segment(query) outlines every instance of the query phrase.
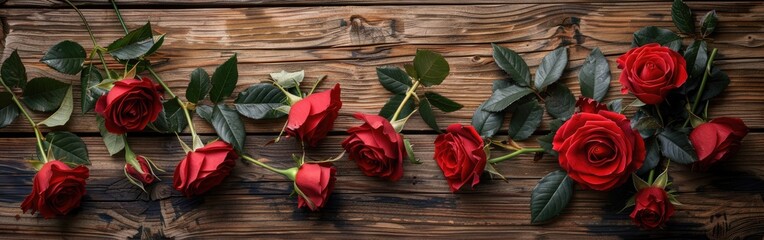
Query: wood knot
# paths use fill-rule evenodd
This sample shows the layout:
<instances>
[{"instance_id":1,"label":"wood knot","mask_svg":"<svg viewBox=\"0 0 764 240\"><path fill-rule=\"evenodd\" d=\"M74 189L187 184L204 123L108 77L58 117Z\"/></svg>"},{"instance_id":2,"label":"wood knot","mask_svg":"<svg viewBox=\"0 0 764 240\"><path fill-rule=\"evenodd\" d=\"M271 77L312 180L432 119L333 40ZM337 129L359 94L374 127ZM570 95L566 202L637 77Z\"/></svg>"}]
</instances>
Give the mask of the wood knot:
<instances>
[{"instance_id":1,"label":"wood knot","mask_svg":"<svg viewBox=\"0 0 764 240\"><path fill-rule=\"evenodd\" d=\"M359 15L354 15L350 17L349 25L350 23L350 39L353 44L369 44L386 43L398 41L397 28L401 27L395 19L391 19L375 22L371 22Z\"/></svg>"},{"instance_id":2,"label":"wood knot","mask_svg":"<svg viewBox=\"0 0 764 240\"><path fill-rule=\"evenodd\" d=\"M580 31L580 23L581 19L577 17L569 17L564 19L562 23L558 27L553 37L559 39L558 47L573 45L582 45L585 41L585 37Z\"/></svg>"}]
</instances>

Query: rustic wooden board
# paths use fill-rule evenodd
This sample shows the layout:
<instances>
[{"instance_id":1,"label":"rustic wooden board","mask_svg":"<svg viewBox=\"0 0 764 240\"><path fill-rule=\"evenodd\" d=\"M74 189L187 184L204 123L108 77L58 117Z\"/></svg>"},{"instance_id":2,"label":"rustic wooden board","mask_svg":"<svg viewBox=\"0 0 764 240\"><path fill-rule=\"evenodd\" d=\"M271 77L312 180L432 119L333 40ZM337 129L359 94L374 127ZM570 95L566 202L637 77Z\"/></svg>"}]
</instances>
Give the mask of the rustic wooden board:
<instances>
[{"instance_id":1,"label":"rustic wooden board","mask_svg":"<svg viewBox=\"0 0 764 240\"><path fill-rule=\"evenodd\" d=\"M424 163L420 165L406 164L404 177L395 184L363 176L352 162L342 158L337 164L339 173L336 191L326 208L317 213L295 208L296 200L289 196L290 184L279 176L240 161L234 171L220 186L203 197L185 198L171 188L171 173L159 174L163 180L146 194L132 186L121 177L122 157L109 157L99 138L86 137L92 163L87 195L81 209L64 219L46 220L22 213L18 206L31 187L32 171L22 160L34 153L33 138L0 138L4 153L0 160L0 193L0 232L56 236L62 233L72 237L123 238L142 235L173 238L235 236L304 236L308 234L327 238L342 237L352 233L373 237L395 235L403 237L420 236L425 233L429 236L459 238L477 236L490 237L500 234L519 239L558 238L587 238L595 235L626 238L667 237L728 239L758 236L764 229L761 219L764 213L763 185L764 164L760 160L764 147L764 134L754 132L745 139L742 150L736 157L708 173L692 172L685 166L672 166L672 179L683 203L664 231L642 232L631 225L626 213L617 213L625 199L617 197L626 190L609 194L591 191L577 191L571 205L557 221L543 226L530 226L528 205L530 192L538 179L558 166L551 157L535 162L528 155L499 164L497 168L509 178L509 182L485 178L475 190L452 194L432 158L433 135L410 135L418 155ZM183 156L176 139L169 137L131 138L132 148L157 162L160 167L171 170ZM276 166L285 167L290 164L289 153L299 151L290 140L264 148L260 147L274 136L249 136L247 147L255 156L268 158ZM315 157L335 155L341 151L337 144L344 136L332 136L313 152Z\"/></svg>"}]
</instances>

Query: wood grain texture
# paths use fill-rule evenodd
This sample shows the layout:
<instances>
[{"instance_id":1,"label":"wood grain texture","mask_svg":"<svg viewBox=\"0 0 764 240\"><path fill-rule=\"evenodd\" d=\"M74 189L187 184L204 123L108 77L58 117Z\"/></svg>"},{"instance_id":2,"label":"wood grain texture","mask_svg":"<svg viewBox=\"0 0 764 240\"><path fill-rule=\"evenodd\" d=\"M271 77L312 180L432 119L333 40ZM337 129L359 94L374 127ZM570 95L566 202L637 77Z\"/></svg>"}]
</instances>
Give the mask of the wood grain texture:
<instances>
[{"instance_id":1,"label":"wood grain texture","mask_svg":"<svg viewBox=\"0 0 764 240\"><path fill-rule=\"evenodd\" d=\"M570 47L570 62L563 77L577 95L577 72L591 48L600 47L609 59L614 81L620 74L613 60L630 48L631 33L643 26L652 25L672 28L667 4L573 5L543 4L532 5L464 6L457 9L443 6L409 6L269 8L126 10L124 14L129 26L136 27L151 19L157 31L167 34L167 40L154 61L160 74L181 97L190 73L197 66L211 71L234 52L239 54L240 80L236 92L266 79L269 72L305 69L308 84L322 75L328 75L326 87L335 82L342 83L344 105L336 129L343 130L356 124L351 115L355 112L376 113L390 95L377 82L375 67L390 65L400 66L411 61L417 48L427 48L443 53L451 64L452 73L443 84L433 89L465 105L465 109L449 114L437 113L442 126L458 122L469 122L474 109L489 96L491 81L507 77L492 61L490 43L496 42L520 52L534 69L547 52L560 46ZM764 60L764 29L760 24L764 19L764 4L748 3L733 6L722 4L696 4L697 12L715 8L724 17L710 46L721 48L717 64L729 74L733 82L723 96L712 103L711 112L717 116L741 117L752 128L764 128L764 97L760 67ZM13 49L18 49L31 76L47 76L71 81L77 78L57 74L38 61L45 51L60 39L72 39L89 48L91 44L74 12L65 10L13 9L0 10L7 32L3 57L7 57ZM85 10L101 46L121 36L122 32L112 10ZM93 115L75 114L74 120L82 124L70 125L67 129L76 132L97 132ZM282 126L280 121L260 122L248 121L247 132L278 132ZM27 132L31 129L23 123L17 123L1 131L12 132ZM613 81L608 99L621 98L619 82ZM409 130L429 129L418 117L407 126ZM200 120L200 132L211 133L212 129ZM650 15L639 14L640 11L655 13ZM112 69L121 67L112 61ZM294 12L303 13L297 18Z\"/></svg>"},{"instance_id":2,"label":"wood grain texture","mask_svg":"<svg viewBox=\"0 0 764 240\"><path fill-rule=\"evenodd\" d=\"M306 0L259 0L255 1L245 0L227 0L223 1L201 0L178 1L170 0L122 0L117 2L122 6L136 8L145 8L146 6L176 8L181 7L247 7L270 6L331 6L354 5L464 5L487 4L496 4L559 3L588 3L597 2L606 3L611 1L605 0L515 0L511 1L493 0L479 0L469 1L447 0L351 0L326 1ZM68 6L63 1L49 0L1 0L0 6L19 7L64 7ZM110 6L109 2L94 0L72 0L72 2L85 8L90 7L97 7ZM625 0L619 2L641 2L638 0Z\"/></svg>"},{"instance_id":3,"label":"wood grain texture","mask_svg":"<svg viewBox=\"0 0 764 240\"><path fill-rule=\"evenodd\" d=\"M631 225L627 213L617 213L630 193L625 187L610 194L591 191L577 191L571 204L558 220L543 226L529 225L529 194L537 180L549 171L557 168L557 163L548 156L535 163L529 155L499 164L497 168L509 178L509 182L484 178L475 189L452 194L432 157L434 135L409 135L416 148L416 154L424 163L420 165L406 164L404 177L398 182L391 183L363 176L353 163L344 158L337 162L338 172L337 188L326 208L317 213L295 208L296 200L289 196L291 184L281 177L258 167L239 161L233 173L218 187L202 197L184 198L171 187L172 173L159 174L163 181L151 188L147 194L130 185L122 176L123 161L121 157L109 157L99 138L85 137L92 163L87 195L81 208L70 216L62 219L46 220L22 213L18 206L31 187L32 169L22 161L35 152L30 138L0 138L0 144L6 148L0 162L0 232L11 234L45 234L95 238L160 237L176 238L255 237L282 237L311 235L329 238L342 238L352 234L369 237L397 236L402 237L426 236L455 238L482 236L511 235L513 239L616 237L631 238L662 237L733 239L759 236L762 230L764 166L760 159L764 150L764 134L754 133L744 139L742 151L733 159L706 173L691 172L686 166L672 165L671 176L682 203L664 231L640 231ZM154 160L162 169L171 170L184 155L174 137L132 138L131 143L136 151ZM290 140L266 147L260 147L274 136L249 136L247 149L258 157L268 158L274 166L285 167L290 165L289 154L298 150ZM339 154L338 144L344 136L331 136L311 154L318 158ZM496 156L506 152L496 151Z\"/></svg>"}]
</instances>

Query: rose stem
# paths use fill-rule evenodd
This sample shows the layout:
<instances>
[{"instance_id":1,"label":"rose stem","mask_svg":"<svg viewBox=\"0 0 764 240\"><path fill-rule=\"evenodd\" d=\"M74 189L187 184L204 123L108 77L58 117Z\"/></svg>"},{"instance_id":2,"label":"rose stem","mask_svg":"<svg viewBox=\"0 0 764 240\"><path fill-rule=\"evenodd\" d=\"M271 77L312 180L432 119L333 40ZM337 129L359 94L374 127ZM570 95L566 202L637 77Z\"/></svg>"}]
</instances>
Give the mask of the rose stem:
<instances>
[{"instance_id":1,"label":"rose stem","mask_svg":"<svg viewBox=\"0 0 764 240\"><path fill-rule=\"evenodd\" d=\"M708 77L710 74L711 69L711 65L712 65L718 49L714 48L706 64L704 75L702 79L701 84L696 94L695 99L690 110L690 114L694 114L695 110L696 109L702 95L707 82ZM690 117L688 117L683 126L683 127L687 127L690 121Z\"/></svg>"},{"instance_id":2,"label":"rose stem","mask_svg":"<svg viewBox=\"0 0 764 240\"><path fill-rule=\"evenodd\" d=\"M650 170L648 178L648 185L652 185L654 180L654 178L653 180L655 170L654 168Z\"/></svg>"},{"instance_id":3,"label":"rose stem","mask_svg":"<svg viewBox=\"0 0 764 240\"><path fill-rule=\"evenodd\" d=\"M399 105L391 119L391 123L397 120L403 108L406 104L409 99L410 99L411 95L415 94L416 90L418 87L420 83L418 80L414 80L414 82L411 88L407 91L405 96L400 105Z\"/></svg>"},{"instance_id":4,"label":"rose stem","mask_svg":"<svg viewBox=\"0 0 764 240\"><path fill-rule=\"evenodd\" d=\"M14 102L32 126L34 131L37 142L37 146L42 158L43 163L47 163L48 159L44 148L42 144L42 135L37 125L27 112L16 96L11 89L5 82L0 80L0 82L5 89L11 94L13 102Z\"/></svg>"},{"instance_id":5,"label":"rose stem","mask_svg":"<svg viewBox=\"0 0 764 240\"><path fill-rule=\"evenodd\" d=\"M295 177L296 168L284 169L280 169L272 167L266 164L247 155L242 155L242 158L248 161L257 165L273 172L276 173L280 174L290 179L290 180L294 180L294 175Z\"/></svg>"},{"instance_id":6,"label":"rose stem","mask_svg":"<svg viewBox=\"0 0 764 240\"><path fill-rule=\"evenodd\" d=\"M94 46L94 51L95 49L97 53L105 71L109 79L114 79L114 77L108 67L105 61L103 56L103 52L105 49L98 45L95 38L90 26L86 19L80 10L72 3L68 0L63 0L72 7L77 13L84 24L92 41Z\"/></svg>"},{"instance_id":7,"label":"rose stem","mask_svg":"<svg viewBox=\"0 0 764 240\"><path fill-rule=\"evenodd\" d=\"M498 163L502 161L510 159L520 155L520 154L536 152L544 152L544 148L522 148L522 149L506 155L488 160L488 163Z\"/></svg>"},{"instance_id":8,"label":"rose stem","mask_svg":"<svg viewBox=\"0 0 764 240\"><path fill-rule=\"evenodd\" d=\"M199 137L196 132L189 112L188 108L184 102L177 97L161 78L153 69L152 66L148 65L147 69L159 84L164 88L166 92L170 97L175 99L178 103L183 111L191 133L193 140L194 144ZM114 0L111 0L112 5L116 15L125 33L129 33L129 31Z\"/></svg>"}]
</instances>

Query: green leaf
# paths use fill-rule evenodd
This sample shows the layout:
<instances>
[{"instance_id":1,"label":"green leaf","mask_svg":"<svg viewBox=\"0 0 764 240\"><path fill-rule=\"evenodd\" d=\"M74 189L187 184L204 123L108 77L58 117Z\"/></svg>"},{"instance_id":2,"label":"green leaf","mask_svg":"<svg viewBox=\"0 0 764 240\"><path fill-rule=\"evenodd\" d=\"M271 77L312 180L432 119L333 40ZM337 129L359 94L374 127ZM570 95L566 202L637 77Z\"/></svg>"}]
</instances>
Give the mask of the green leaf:
<instances>
[{"instance_id":1,"label":"green leaf","mask_svg":"<svg viewBox=\"0 0 764 240\"><path fill-rule=\"evenodd\" d=\"M427 98L422 98L419 103L419 112L422 118L427 125L434 130L438 132L441 132L440 128L437 123L436 119L429 101Z\"/></svg>"},{"instance_id":2,"label":"green leaf","mask_svg":"<svg viewBox=\"0 0 764 240\"><path fill-rule=\"evenodd\" d=\"M690 81L694 82L693 87L697 87L700 83L700 79L704 75L707 59L708 59L707 46L706 42L702 40L696 40L684 51L684 57L686 61L686 69L690 77L685 84L686 86Z\"/></svg>"},{"instance_id":3,"label":"green leaf","mask_svg":"<svg viewBox=\"0 0 764 240\"><path fill-rule=\"evenodd\" d=\"M491 112L483 110L485 103L482 103L475 111L473 115L471 124L476 130L483 138L490 138L494 136L500 129L504 119L504 112Z\"/></svg>"},{"instance_id":4,"label":"green leaf","mask_svg":"<svg viewBox=\"0 0 764 240\"><path fill-rule=\"evenodd\" d=\"M414 152L413 147L413 145L411 144L409 139L405 139L404 137L404 146L406 150L409 161L413 164L421 164L422 162L417 159Z\"/></svg>"},{"instance_id":5,"label":"green leaf","mask_svg":"<svg viewBox=\"0 0 764 240\"><path fill-rule=\"evenodd\" d=\"M574 113L576 100L570 90L563 84L558 83L551 85L547 92L549 96L545 98L545 104L548 114L555 118L566 120Z\"/></svg>"},{"instance_id":6,"label":"green leaf","mask_svg":"<svg viewBox=\"0 0 764 240\"><path fill-rule=\"evenodd\" d=\"M68 122L73 111L73 105L74 105L73 101L72 86L69 86L61 103L57 111L41 122L38 123L38 125L44 125L50 127L60 126L64 125Z\"/></svg>"},{"instance_id":7,"label":"green leaf","mask_svg":"<svg viewBox=\"0 0 764 240\"><path fill-rule=\"evenodd\" d=\"M238 152L242 152L243 150L246 135L243 123L239 117L238 113L226 105L220 104L214 106L211 118L211 123L220 138L224 141L231 144Z\"/></svg>"},{"instance_id":8,"label":"green leaf","mask_svg":"<svg viewBox=\"0 0 764 240\"><path fill-rule=\"evenodd\" d=\"M432 106L436 107L444 112L451 112L459 110L464 106L450 99L435 92L428 91L424 93L425 98L427 98Z\"/></svg>"},{"instance_id":9,"label":"green leaf","mask_svg":"<svg viewBox=\"0 0 764 240\"><path fill-rule=\"evenodd\" d=\"M114 57L121 60L126 60L137 59L149 53L155 44L153 33L149 21L146 24L139 28L131 31L123 37L116 40L107 47L108 53Z\"/></svg>"},{"instance_id":10,"label":"green leaf","mask_svg":"<svg viewBox=\"0 0 764 240\"><path fill-rule=\"evenodd\" d=\"M701 101L705 101L717 96L723 92L730 83L729 76L718 68L718 67L713 66L710 72L709 78L707 79L707 83L703 93L702 92ZM695 96L694 93L690 96Z\"/></svg>"},{"instance_id":11,"label":"green leaf","mask_svg":"<svg viewBox=\"0 0 764 240\"><path fill-rule=\"evenodd\" d=\"M705 14L700 21L701 23L701 33L703 37L706 37L712 33L713 33L718 23L718 18L717 14L715 10L712 10Z\"/></svg>"},{"instance_id":12,"label":"green leaf","mask_svg":"<svg viewBox=\"0 0 764 240\"><path fill-rule=\"evenodd\" d=\"M531 223L536 224L545 222L551 220L562 212L572 198L574 187L574 182L568 177L566 172L558 170L548 174L542 178L534 188L531 195L531 202L530 206L531 212Z\"/></svg>"},{"instance_id":13,"label":"green leaf","mask_svg":"<svg viewBox=\"0 0 764 240\"><path fill-rule=\"evenodd\" d=\"M692 145L688 138L687 134L669 129L666 129L657 136L660 142L661 152L664 157L668 158L674 162L681 164L690 164L699 160Z\"/></svg>"},{"instance_id":14,"label":"green leaf","mask_svg":"<svg viewBox=\"0 0 764 240\"><path fill-rule=\"evenodd\" d=\"M672 19L675 26L682 32L686 34L693 35L695 32L694 19L692 16L690 8L681 0L674 0L671 10Z\"/></svg>"},{"instance_id":15,"label":"green leaf","mask_svg":"<svg viewBox=\"0 0 764 240\"><path fill-rule=\"evenodd\" d=\"M449 65L445 58L439 54L428 50L418 50L412 64L417 73L419 81L425 86L430 87L428 86L439 85L448 76L450 69Z\"/></svg>"},{"instance_id":16,"label":"green leaf","mask_svg":"<svg viewBox=\"0 0 764 240\"><path fill-rule=\"evenodd\" d=\"M237 111L242 115L248 118L257 119L273 119L282 117L287 114L276 109L280 107L285 106L286 96L282 91L272 84L266 83L260 83L252 86L240 93L235 101L234 105Z\"/></svg>"},{"instance_id":17,"label":"green leaf","mask_svg":"<svg viewBox=\"0 0 764 240\"><path fill-rule=\"evenodd\" d=\"M412 85L411 80L405 71L395 67L377 67L376 70L378 77L379 81L384 88L391 92L395 94L405 94Z\"/></svg>"},{"instance_id":18,"label":"green leaf","mask_svg":"<svg viewBox=\"0 0 764 240\"><path fill-rule=\"evenodd\" d=\"M513 51L507 48L492 43L493 53L493 57L497 65L508 74L510 75L514 82L521 86L529 86L531 80L530 71L528 66L526 62L522 59L520 55Z\"/></svg>"},{"instance_id":19,"label":"green leaf","mask_svg":"<svg viewBox=\"0 0 764 240\"><path fill-rule=\"evenodd\" d=\"M110 155L112 156L118 153L124 149L126 144L123 135L118 135L111 133L106 129L104 124L104 120L101 116L97 116L98 125L101 136L104 143Z\"/></svg>"},{"instance_id":20,"label":"green leaf","mask_svg":"<svg viewBox=\"0 0 764 240\"><path fill-rule=\"evenodd\" d=\"M165 34L160 34L162 35L156 35L152 36L154 43L150 49L143 55L146 56L147 56L152 54L156 52L163 44L165 36Z\"/></svg>"},{"instance_id":21,"label":"green leaf","mask_svg":"<svg viewBox=\"0 0 764 240\"><path fill-rule=\"evenodd\" d=\"M632 47L642 46L651 43L657 43L668 47L677 52L681 46L681 37L676 34L670 30L656 27L654 26L649 26L641 29L634 33L634 37L632 43Z\"/></svg>"},{"instance_id":22,"label":"green leaf","mask_svg":"<svg viewBox=\"0 0 764 240\"><path fill-rule=\"evenodd\" d=\"M412 64L404 64L404 68L407 74L412 78L418 78L418 74L417 74L416 70Z\"/></svg>"},{"instance_id":23,"label":"green leaf","mask_svg":"<svg viewBox=\"0 0 764 240\"><path fill-rule=\"evenodd\" d=\"M492 92L495 92L496 90L506 88L514 85L512 81L510 80L494 80L492 83Z\"/></svg>"},{"instance_id":24,"label":"green leaf","mask_svg":"<svg viewBox=\"0 0 764 240\"><path fill-rule=\"evenodd\" d=\"M553 145L552 143L557 130L559 129L564 122L563 121L559 119L555 119L550 122L550 133L541 137L537 138L537 141L541 147L545 150L545 152L553 156L558 156L557 152L553 150Z\"/></svg>"},{"instance_id":25,"label":"green leaf","mask_svg":"<svg viewBox=\"0 0 764 240\"><path fill-rule=\"evenodd\" d=\"M662 126L661 122L657 118L650 116L646 116L639 118L637 121L632 124L632 128L633 128L637 130L653 130L661 128Z\"/></svg>"},{"instance_id":26,"label":"green leaf","mask_svg":"<svg viewBox=\"0 0 764 240\"><path fill-rule=\"evenodd\" d=\"M13 97L12 93L6 92L0 92L0 128L3 128L11 124L19 115L19 111L18 107L12 99Z\"/></svg>"},{"instance_id":27,"label":"green leaf","mask_svg":"<svg viewBox=\"0 0 764 240\"><path fill-rule=\"evenodd\" d=\"M533 100L518 106L516 110L512 114L509 127L509 137L516 141L524 140L531 136L541 123L544 110L539 104L537 100Z\"/></svg>"},{"instance_id":28,"label":"green leaf","mask_svg":"<svg viewBox=\"0 0 764 240\"><path fill-rule=\"evenodd\" d=\"M657 139L654 137L650 137L644 140L646 151L646 156L643 164L641 168L637 172L637 174L642 175L648 173L649 171L657 166L659 162L661 157L659 145Z\"/></svg>"},{"instance_id":29,"label":"green leaf","mask_svg":"<svg viewBox=\"0 0 764 240\"><path fill-rule=\"evenodd\" d=\"M567 64L568 60L568 55L566 47L561 47L554 50L545 56L542 60L536 72L534 81L536 89L540 91L546 88L546 87L559 80Z\"/></svg>"},{"instance_id":30,"label":"green leaf","mask_svg":"<svg viewBox=\"0 0 764 240\"><path fill-rule=\"evenodd\" d=\"M515 86L510 86L510 87L499 89L492 93L492 94L484 104L484 110L494 112L498 112L502 111L508 107L516 101L533 92L531 89L525 87Z\"/></svg>"},{"instance_id":31,"label":"green leaf","mask_svg":"<svg viewBox=\"0 0 764 240\"><path fill-rule=\"evenodd\" d=\"M392 96L388 101L382 108L379 113L379 116L385 117L386 119L390 120L399 106L403 101L406 95L398 94ZM409 98L404 106L401 111L398 118L400 119L405 117L411 114L415 110L416 106L413 98Z\"/></svg>"},{"instance_id":32,"label":"green leaf","mask_svg":"<svg viewBox=\"0 0 764 240\"><path fill-rule=\"evenodd\" d=\"M607 104L608 110L612 111L613 112L619 112L619 114L622 110L622 105L623 99L616 99L609 101Z\"/></svg>"},{"instance_id":33,"label":"green leaf","mask_svg":"<svg viewBox=\"0 0 764 240\"><path fill-rule=\"evenodd\" d=\"M237 54L235 54L216 69L211 78L212 83L212 87L210 91L210 99L213 103L217 103L222 101L226 97L230 96L236 86L238 79Z\"/></svg>"},{"instance_id":34,"label":"green leaf","mask_svg":"<svg viewBox=\"0 0 764 240\"><path fill-rule=\"evenodd\" d=\"M80 77L81 85L80 83L81 91L81 107L82 113L86 113L93 110L99 97L106 93L107 91L97 86L104 80L99 70L91 64L83 68Z\"/></svg>"},{"instance_id":35,"label":"green leaf","mask_svg":"<svg viewBox=\"0 0 764 240\"><path fill-rule=\"evenodd\" d=\"M195 104L204 99L207 95L212 87L209 74L205 70L201 68L197 68L191 73L190 77L190 81L188 86L186 90L186 99L191 102Z\"/></svg>"},{"instance_id":36,"label":"green leaf","mask_svg":"<svg viewBox=\"0 0 764 240\"><path fill-rule=\"evenodd\" d=\"M283 70L278 73L270 73L270 77L275 81L283 88L287 89L288 88L298 87L301 82L303 81L304 77L304 69L296 72L287 72Z\"/></svg>"},{"instance_id":37,"label":"green leaf","mask_svg":"<svg viewBox=\"0 0 764 240\"><path fill-rule=\"evenodd\" d=\"M212 120L212 114L213 110L212 107L205 105L198 105L195 110L197 114L198 115L202 118L206 120L207 122L211 122Z\"/></svg>"},{"instance_id":38,"label":"green leaf","mask_svg":"<svg viewBox=\"0 0 764 240\"><path fill-rule=\"evenodd\" d=\"M20 57L15 49L8 58L3 63L0 69L0 76L2 77L2 81L9 87L19 87L23 89L25 87L27 80L27 76L25 67L22 62Z\"/></svg>"},{"instance_id":39,"label":"green leaf","mask_svg":"<svg viewBox=\"0 0 764 240\"><path fill-rule=\"evenodd\" d=\"M51 47L42 58L41 61L50 67L59 72L71 75L79 73L86 57L86 53L83 47L77 43L67 40L65 40Z\"/></svg>"},{"instance_id":40,"label":"green leaf","mask_svg":"<svg viewBox=\"0 0 764 240\"><path fill-rule=\"evenodd\" d=\"M604 98L607 95L611 80L611 74L608 62L604 55L599 48L595 48L589 55L584 62L579 72L579 79L581 90L581 94L584 96L601 102Z\"/></svg>"},{"instance_id":41,"label":"green leaf","mask_svg":"<svg viewBox=\"0 0 764 240\"><path fill-rule=\"evenodd\" d=\"M60 132L52 132L47 134L43 143L43 148L51 150L53 156L48 156L50 161L54 159L73 165L86 165L90 164L87 148L85 144L78 136L68 132L58 131Z\"/></svg>"},{"instance_id":42,"label":"green leaf","mask_svg":"<svg viewBox=\"0 0 764 240\"><path fill-rule=\"evenodd\" d=\"M30 109L37 111L48 112L58 109L60 104L65 97L70 85L47 77L39 77L31 80L25 88L22 100Z\"/></svg>"},{"instance_id":43,"label":"green leaf","mask_svg":"<svg viewBox=\"0 0 764 240\"><path fill-rule=\"evenodd\" d=\"M181 133L188 125L185 115L176 97L163 102L163 109L157 118L153 123L156 128L161 132L168 133Z\"/></svg>"}]
</instances>

